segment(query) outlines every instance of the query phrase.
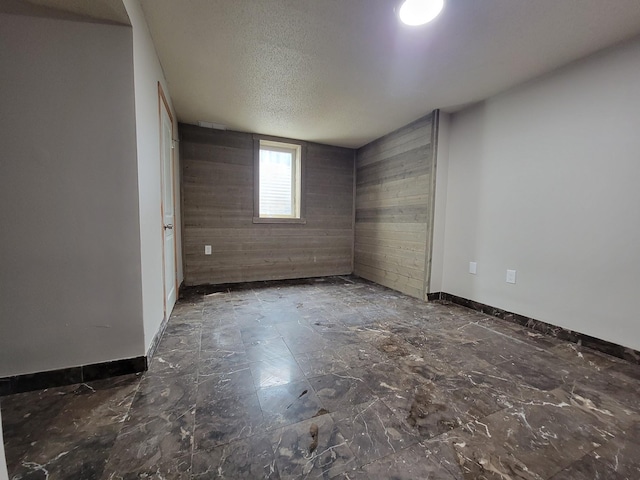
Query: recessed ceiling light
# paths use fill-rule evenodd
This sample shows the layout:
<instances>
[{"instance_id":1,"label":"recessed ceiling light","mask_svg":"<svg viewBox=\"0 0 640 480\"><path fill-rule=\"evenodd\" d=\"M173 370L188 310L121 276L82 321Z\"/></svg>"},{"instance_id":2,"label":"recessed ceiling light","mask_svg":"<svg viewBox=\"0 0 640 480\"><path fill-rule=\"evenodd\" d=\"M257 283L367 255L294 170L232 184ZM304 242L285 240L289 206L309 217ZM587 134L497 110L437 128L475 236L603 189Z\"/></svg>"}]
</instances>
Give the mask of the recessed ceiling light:
<instances>
[{"instance_id":1,"label":"recessed ceiling light","mask_svg":"<svg viewBox=\"0 0 640 480\"><path fill-rule=\"evenodd\" d=\"M400 19L405 25L416 26L425 24L436 18L442 10L444 6L444 0L405 0L401 6L398 13Z\"/></svg>"}]
</instances>

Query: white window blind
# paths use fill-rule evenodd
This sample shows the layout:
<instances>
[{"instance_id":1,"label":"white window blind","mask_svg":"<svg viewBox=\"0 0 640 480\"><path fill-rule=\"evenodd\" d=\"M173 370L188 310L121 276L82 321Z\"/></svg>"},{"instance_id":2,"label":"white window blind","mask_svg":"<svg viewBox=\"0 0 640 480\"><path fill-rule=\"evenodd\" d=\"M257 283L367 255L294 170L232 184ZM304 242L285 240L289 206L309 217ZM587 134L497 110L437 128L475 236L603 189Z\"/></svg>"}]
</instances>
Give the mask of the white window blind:
<instances>
[{"instance_id":1,"label":"white window blind","mask_svg":"<svg viewBox=\"0 0 640 480\"><path fill-rule=\"evenodd\" d=\"M300 214L299 198L300 192L300 146L275 142L261 141L259 155L259 217L264 218L299 218Z\"/></svg>"}]
</instances>

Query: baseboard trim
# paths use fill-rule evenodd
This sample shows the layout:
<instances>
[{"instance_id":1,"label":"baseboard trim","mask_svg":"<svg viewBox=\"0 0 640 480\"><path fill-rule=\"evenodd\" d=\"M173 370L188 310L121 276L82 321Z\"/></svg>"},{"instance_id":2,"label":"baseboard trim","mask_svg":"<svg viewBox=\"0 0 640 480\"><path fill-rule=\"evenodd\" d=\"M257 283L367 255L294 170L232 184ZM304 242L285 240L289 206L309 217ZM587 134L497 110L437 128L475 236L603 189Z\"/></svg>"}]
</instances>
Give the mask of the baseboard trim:
<instances>
[{"instance_id":1,"label":"baseboard trim","mask_svg":"<svg viewBox=\"0 0 640 480\"><path fill-rule=\"evenodd\" d=\"M75 367L0 378L0 397L13 394L92 381L123 375L143 372L147 370L150 361L168 324L168 319L164 319L149 349L146 356L98 363ZM526 327L530 329L556 338L585 346L597 351L626 360L635 364L640 364L640 352L633 349L541 321L478 302L444 292L434 292L427 295L429 301L449 302ZM223 286L207 286L206 290L219 291L228 288L228 284ZM187 295L203 288L183 287Z\"/></svg>"},{"instance_id":2,"label":"baseboard trim","mask_svg":"<svg viewBox=\"0 0 640 480\"><path fill-rule=\"evenodd\" d=\"M169 317L165 317L161 323L159 328L155 335L147 352L147 363L150 363L155 353L168 324Z\"/></svg>"},{"instance_id":3,"label":"baseboard trim","mask_svg":"<svg viewBox=\"0 0 640 480\"><path fill-rule=\"evenodd\" d=\"M640 352L633 349L594 337L557 326L535 319L501 309L444 292L428 293L428 301L434 301L449 302L526 327L540 333L563 340L578 344L609 355L623 359L635 364L640 364Z\"/></svg>"},{"instance_id":4,"label":"baseboard trim","mask_svg":"<svg viewBox=\"0 0 640 480\"><path fill-rule=\"evenodd\" d=\"M332 275L296 278L274 279L263 280L243 281L227 283L207 284L199 284L187 285L184 282L180 289L179 295L179 300L188 300L192 298L209 295L213 293L220 293L234 291L239 291L267 286L274 287L296 285L311 285L322 282L330 283L351 282L348 278L354 274L341 274L337 273Z\"/></svg>"},{"instance_id":5,"label":"baseboard trim","mask_svg":"<svg viewBox=\"0 0 640 480\"><path fill-rule=\"evenodd\" d=\"M82 366L13 376L0 378L0 397L13 394L86 382L146 371L148 367L148 358L143 356L132 358L98 363Z\"/></svg>"}]
</instances>

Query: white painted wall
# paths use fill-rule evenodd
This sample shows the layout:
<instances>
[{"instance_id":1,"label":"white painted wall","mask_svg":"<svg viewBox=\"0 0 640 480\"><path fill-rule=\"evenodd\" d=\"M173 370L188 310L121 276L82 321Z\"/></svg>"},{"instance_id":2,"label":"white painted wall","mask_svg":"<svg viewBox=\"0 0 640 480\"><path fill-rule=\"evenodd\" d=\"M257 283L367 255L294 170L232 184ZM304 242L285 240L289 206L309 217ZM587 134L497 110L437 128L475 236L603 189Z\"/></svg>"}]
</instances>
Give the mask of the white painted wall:
<instances>
[{"instance_id":1,"label":"white painted wall","mask_svg":"<svg viewBox=\"0 0 640 480\"><path fill-rule=\"evenodd\" d=\"M452 116L447 190L444 257L443 291L521 314L640 350L640 329L636 301L640 278L640 38L636 40L599 54ZM505 284L506 269L517 269L517 285ZM478 261L478 274L474 276L467 273L469 261Z\"/></svg>"},{"instance_id":2,"label":"white painted wall","mask_svg":"<svg viewBox=\"0 0 640 480\"><path fill-rule=\"evenodd\" d=\"M133 52L135 92L136 125L140 222L140 234L142 249L142 283L145 349L148 349L164 318L163 261L161 202L161 168L159 144L160 138L158 91L158 81L162 84L163 90L169 104L174 121L174 139L178 138L177 123L175 113L172 108L168 87L145 19L138 0L125 0L124 3L133 28ZM178 145L176 141L174 153L176 205L176 227L178 270L178 281L182 282L182 275L180 218L178 152Z\"/></svg>"},{"instance_id":3,"label":"white painted wall","mask_svg":"<svg viewBox=\"0 0 640 480\"><path fill-rule=\"evenodd\" d=\"M133 85L132 33L129 27L0 14L0 131L0 144L3 148L0 181L0 334L0 377L56 369L144 355L141 291L140 250Z\"/></svg>"}]
</instances>

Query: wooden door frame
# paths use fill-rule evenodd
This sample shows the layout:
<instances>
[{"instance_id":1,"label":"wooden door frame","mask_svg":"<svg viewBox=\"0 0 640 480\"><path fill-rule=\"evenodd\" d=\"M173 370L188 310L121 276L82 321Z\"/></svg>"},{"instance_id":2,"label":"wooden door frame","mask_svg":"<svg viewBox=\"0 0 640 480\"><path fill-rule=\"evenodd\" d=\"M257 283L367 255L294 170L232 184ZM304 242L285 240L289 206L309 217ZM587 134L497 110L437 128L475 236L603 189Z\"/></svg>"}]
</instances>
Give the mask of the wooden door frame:
<instances>
[{"instance_id":1,"label":"wooden door frame","mask_svg":"<svg viewBox=\"0 0 640 480\"><path fill-rule=\"evenodd\" d=\"M174 223L173 227L174 231L173 239L174 261L174 287L176 291L176 303L178 299L178 279L177 256L177 222L175 221L176 213L175 171L173 137L173 117L161 84L158 80L158 93L159 145L161 176L161 203L160 207L161 213L162 256L163 288L163 308L165 320L167 319L166 275L165 241L164 220L164 189L163 182L164 168L162 156L162 106L164 105L170 121L171 139L170 137L171 146L170 151L171 183L174 218Z\"/></svg>"}]
</instances>

